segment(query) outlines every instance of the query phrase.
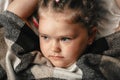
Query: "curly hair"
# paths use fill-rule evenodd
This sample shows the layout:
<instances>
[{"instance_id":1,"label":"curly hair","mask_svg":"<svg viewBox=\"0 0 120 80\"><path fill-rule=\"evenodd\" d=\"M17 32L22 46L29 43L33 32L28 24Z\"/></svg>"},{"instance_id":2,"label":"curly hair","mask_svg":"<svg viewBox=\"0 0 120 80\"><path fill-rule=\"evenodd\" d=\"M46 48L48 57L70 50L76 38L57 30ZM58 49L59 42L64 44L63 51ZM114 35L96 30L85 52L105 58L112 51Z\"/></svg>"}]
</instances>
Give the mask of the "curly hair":
<instances>
[{"instance_id":1,"label":"curly hair","mask_svg":"<svg viewBox=\"0 0 120 80\"><path fill-rule=\"evenodd\" d=\"M80 23L84 24L85 27L90 29L91 27L98 26L98 22L103 19L104 19L104 18L106 11L102 6L104 3L102 0L57 0L59 1L55 0L39 0L39 13L40 13L44 10L49 11L53 11L57 13L64 13L69 10L70 11L72 11L68 14L72 15L71 20L74 23ZM75 14L72 14L73 13Z\"/></svg>"}]
</instances>

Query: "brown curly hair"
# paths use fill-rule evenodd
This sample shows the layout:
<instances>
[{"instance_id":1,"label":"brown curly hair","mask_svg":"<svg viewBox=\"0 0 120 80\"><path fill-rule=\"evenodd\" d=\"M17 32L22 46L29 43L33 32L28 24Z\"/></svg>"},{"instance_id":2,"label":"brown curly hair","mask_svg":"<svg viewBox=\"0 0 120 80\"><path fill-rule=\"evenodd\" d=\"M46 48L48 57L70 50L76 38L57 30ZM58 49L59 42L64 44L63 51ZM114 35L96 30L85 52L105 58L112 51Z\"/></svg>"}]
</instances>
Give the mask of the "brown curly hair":
<instances>
[{"instance_id":1,"label":"brown curly hair","mask_svg":"<svg viewBox=\"0 0 120 80\"><path fill-rule=\"evenodd\" d=\"M68 14L71 15L71 19L70 17L71 22L76 23L80 23L80 24L82 23L86 28L90 29L95 26L98 26L98 22L103 19L104 19L105 14L106 16L106 10L101 6L105 3L101 0L59 0L58 2L55 0L39 0L39 14L43 13L41 12L43 11L47 11L45 12L49 11L57 13L66 13L68 10L69 14L68 12L66 16L68 16Z\"/></svg>"}]
</instances>

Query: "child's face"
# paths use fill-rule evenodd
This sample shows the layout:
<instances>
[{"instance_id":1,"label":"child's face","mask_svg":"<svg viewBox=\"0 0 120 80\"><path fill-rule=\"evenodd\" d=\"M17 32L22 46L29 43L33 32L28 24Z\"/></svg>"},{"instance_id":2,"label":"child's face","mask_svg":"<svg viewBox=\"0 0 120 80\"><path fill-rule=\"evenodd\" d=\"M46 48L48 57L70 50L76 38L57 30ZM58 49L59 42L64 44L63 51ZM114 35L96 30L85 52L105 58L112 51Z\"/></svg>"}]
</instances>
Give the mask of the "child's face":
<instances>
[{"instance_id":1,"label":"child's face","mask_svg":"<svg viewBox=\"0 0 120 80\"><path fill-rule=\"evenodd\" d=\"M71 65L78 59L85 49L86 47L89 43L91 39L88 35L87 29L81 26L76 24L68 23L60 17L58 16L54 16L56 17L52 16L48 15L49 16L44 16L40 19L39 26L39 30L40 36L39 34L40 40L40 47L43 54L46 58L50 60L53 65L57 67L67 67Z\"/></svg>"}]
</instances>

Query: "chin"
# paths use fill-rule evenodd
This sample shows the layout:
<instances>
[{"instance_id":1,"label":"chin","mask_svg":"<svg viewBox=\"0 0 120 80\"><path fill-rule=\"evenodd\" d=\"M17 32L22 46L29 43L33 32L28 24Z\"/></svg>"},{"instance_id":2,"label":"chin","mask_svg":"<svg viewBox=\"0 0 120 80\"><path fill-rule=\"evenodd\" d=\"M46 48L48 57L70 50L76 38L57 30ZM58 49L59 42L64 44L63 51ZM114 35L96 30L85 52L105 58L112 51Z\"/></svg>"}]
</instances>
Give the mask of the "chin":
<instances>
[{"instance_id":1,"label":"chin","mask_svg":"<svg viewBox=\"0 0 120 80\"><path fill-rule=\"evenodd\" d=\"M65 68L65 66L59 65L54 65L55 67L64 68Z\"/></svg>"},{"instance_id":2,"label":"chin","mask_svg":"<svg viewBox=\"0 0 120 80\"><path fill-rule=\"evenodd\" d=\"M54 67L64 68L68 67L68 65L62 64L55 64L54 62L53 66L54 64Z\"/></svg>"}]
</instances>

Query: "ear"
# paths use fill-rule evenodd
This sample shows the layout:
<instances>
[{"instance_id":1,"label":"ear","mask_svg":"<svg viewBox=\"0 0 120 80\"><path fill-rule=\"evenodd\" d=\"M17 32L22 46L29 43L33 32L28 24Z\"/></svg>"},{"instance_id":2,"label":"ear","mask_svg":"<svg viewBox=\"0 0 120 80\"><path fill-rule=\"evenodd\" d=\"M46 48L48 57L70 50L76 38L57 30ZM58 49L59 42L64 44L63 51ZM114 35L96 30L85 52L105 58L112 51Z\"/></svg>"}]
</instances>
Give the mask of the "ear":
<instances>
[{"instance_id":1,"label":"ear","mask_svg":"<svg viewBox=\"0 0 120 80\"><path fill-rule=\"evenodd\" d=\"M96 38L97 28L96 27L92 27L90 34L89 33L88 45L91 45L95 39Z\"/></svg>"}]
</instances>

